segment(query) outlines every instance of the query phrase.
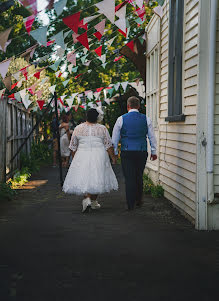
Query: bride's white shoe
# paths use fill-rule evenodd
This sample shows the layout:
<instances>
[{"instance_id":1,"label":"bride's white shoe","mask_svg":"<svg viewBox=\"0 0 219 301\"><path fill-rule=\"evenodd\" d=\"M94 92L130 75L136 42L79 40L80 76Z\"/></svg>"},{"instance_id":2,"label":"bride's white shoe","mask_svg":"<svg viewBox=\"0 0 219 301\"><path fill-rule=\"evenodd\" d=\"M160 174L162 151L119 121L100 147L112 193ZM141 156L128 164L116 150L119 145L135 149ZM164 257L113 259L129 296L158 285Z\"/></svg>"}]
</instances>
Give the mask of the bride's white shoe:
<instances>
[{"instance_id":1,"label":"bride's white shoe","mask_svg":"<svg viewBox=\"0 0 219 301\"><path fill-rule=\"evenodd\" d=\"M94 210L102 208L101 207L101 205L96 201L91 201L91 209L95 209Z\"/></svg>"},{"instance_id":2,"label":"bride's white shoe","mask_svg":"<svg viewBox=\"0 0 219 301\"><path fill-rule=\"evenodd\" d=\"M84 213L88 211L89 211L89 210L91 207L91 202L90 198L86 197L88 198L85 198L82 202L82 212Z\"/></svg>"}]
</instances>

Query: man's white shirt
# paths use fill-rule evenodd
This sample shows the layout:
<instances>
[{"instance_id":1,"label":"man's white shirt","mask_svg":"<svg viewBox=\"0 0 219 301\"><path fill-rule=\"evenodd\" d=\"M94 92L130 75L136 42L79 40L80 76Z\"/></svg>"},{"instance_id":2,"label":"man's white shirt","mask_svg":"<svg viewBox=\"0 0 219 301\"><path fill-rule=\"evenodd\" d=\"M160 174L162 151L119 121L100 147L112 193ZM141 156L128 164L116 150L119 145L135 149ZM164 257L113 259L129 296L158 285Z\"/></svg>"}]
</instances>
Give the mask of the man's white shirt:
<instances>
[{"instance_id":1,"label":"man's white shirt","mask_svg":"<svg viewBox=\"0 0 219 301\"><path fill-rule=\"evenodd\" d=\"M112 141L114 146L114 150L116 155L118 154L118 145L120 138L121 134L120 134L123 124L123 118L121 115L117 120L114 126L112 137ZM148 134L147 134L149 141L151 149L151 154L154 155L156 154L156 148L157 146L156 137L155 137L153 128L152 123L149 117L146 117L148 129ZM133 112L140 112L136 109L130 109L128 113Z\"/></svg>"}]
</instances>

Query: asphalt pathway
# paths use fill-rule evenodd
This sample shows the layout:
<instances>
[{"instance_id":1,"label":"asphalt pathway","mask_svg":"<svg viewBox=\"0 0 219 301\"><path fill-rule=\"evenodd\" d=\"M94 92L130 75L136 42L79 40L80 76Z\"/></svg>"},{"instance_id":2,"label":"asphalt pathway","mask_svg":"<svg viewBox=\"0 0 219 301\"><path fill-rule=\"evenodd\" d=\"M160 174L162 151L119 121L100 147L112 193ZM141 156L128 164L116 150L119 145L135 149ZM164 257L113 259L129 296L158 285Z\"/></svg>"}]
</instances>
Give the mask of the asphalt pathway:
<instances>
[{"instance_id":1,"label":"asphalt pathway","mask_svg":"<svg viewBox=\"0 0 219 301\"><path fill-rule=\"evenodd\" d=\"M0 301L16 300L27 301L121 301L166 300L170 301L193 300L205 301L210 300L219 300L219 232L199 232L172 207L165 199L157 200L145 196L143 207L133 212L125 211L124 183L120 167L116 166L115 170L120 183L120 191L99 197L102 205L101 210L85 214L81 214L81 198L63 194L60 189L57 169L50 167L41 170L24 189L20 191L16 200L12 202L0 202Z\"/></svg>"}]
</instances>

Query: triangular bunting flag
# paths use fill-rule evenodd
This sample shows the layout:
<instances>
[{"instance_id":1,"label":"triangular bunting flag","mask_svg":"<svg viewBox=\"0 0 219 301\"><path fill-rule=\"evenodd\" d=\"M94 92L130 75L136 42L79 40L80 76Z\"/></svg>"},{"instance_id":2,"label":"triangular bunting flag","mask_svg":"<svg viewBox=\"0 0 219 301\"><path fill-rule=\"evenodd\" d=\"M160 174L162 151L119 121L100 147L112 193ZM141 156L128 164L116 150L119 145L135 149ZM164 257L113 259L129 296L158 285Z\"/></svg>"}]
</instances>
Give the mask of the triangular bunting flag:
<instances>
[{"instance_id":1,"label":"triangular bunting flag","mask_svg":"<svg viewBox=\"0 0 219 301\"><path fill-rule=\"evenodd\" d=\"M93 97L93 92L91 91L89 91L87 95L87 97L91 100Z\"/></svg>"},{"instance_id":2,"label":"triangular bunting flag","mask_svg":"<svg viewBox=\"0 0 219 301\"><path fill-rule=\"evenodd\" d=\"M25 102L26 89L21 90L19 91L20 95L21 98L23 103Z\"/></svg>"},{"instance_id":3,"label":"triangular bunting flag","mask_svg":"<svg viewBox=\"0 0 219 301\"><path fill-rule=\"evenodd\" d=\"M70 108L71 108L74 100L73 98L67 98L69 99L65 99L65 100Z\"/></svg>"},{"instance_id":4,"label":"triangular bunting flag","mask_svg":"<svg viewBox=\"0 0 219 301\"><path fill-rule=\"evenodd\" d=\"M0 50L2 50L5 54L6 52L8 44L9 46L12 40L11 39L9 40L5 43L5 46L3 50L1 46L0 45Z\"/></svg>"},{"instance_id":5,"label":"triangular bunting flag","mask_svg":"<svg viewBox=\"0 0 219 301\"><path fill-rule=\"evenodd\" d=\"M19 80L21 81L18 81L17 87L20 88L22 85L23 79Z\"/></svg>"},{"instance_id":6,"label":"triangular bunting flag","mask_svg":"<svg viewBox=\"0 0 219 301\"><path fill-rule=\"evenodd\" d=\"M29 99L29 94L26 94L24 98L22 100L24 107L25 105L26 110L27 110L31 103L31 101Z\"/></svg>"},{"instance_id":7,"label":"triangular bunting flag","mask_svg":"<svg viewBox=\"0 0 219 301\"><path fill-rule=\"evenodd\" d=\"M73 101L75 98L78 94L79 93L77 93L73 93L72 95Z\"/></svg>"},{"instance_id":8,"label":"triangular bunting flag","mask_svg":"<svg viewBox=\"0 0 219 301\"><path fill-rule=\"evenodd\" d=\"M114 84L114 89L117 91L120 85L119 81L118 83Z\"/></svg>"},{"instance_id":9,"label":"triangular bunting flag","mask_svg":"<svg viewBox=\"0 0 219 301\"><path fill-rule=\"evenodd\" d=\"M99 57L99 59L102 61L103 65L106 61L106 54L104 54Z\"/></svg>"},{"instance_id":10,"label":"triangular bunting flag","mask_svg":"<svg viewBox=\"0 0 219 301\"><path fill-rule=\"evenodd\" d=\"M99 32L95 32L93 35L100 41L102 37L101 33Z\"/></svg>"},{"instance_id":11,"label":"triangular bunting flag","mask_svg":"<svg viewBox=\"0 0 219 301\"><path fill-rule=\"evenodd\" d=\"M67 60L73 64L75 67L76 65L76 53L73 51L67 54Z\"/></svg>"},{"instance_id":12,"label":"triangular bunting flag","mask_svg":"<svg viewBox=\"0 0 219 301\"><path fill-rule=\"evenodd\" d=\"M64 100L64 99L66 96L67 95L63 95L60 97L63 102Z\"/></svg>"},{"instance_id":13,"label":"triangular bunting flag","mask_svg":"<svg viewBox=\"0 0 219 301\"><path fill-rule=\"evenodd\" d=\"M88 61L83 64L88 67L90 65L91 61L89 59Z\"/></svg>"},{"instance_id":14,"label":"triangular bunting flag","mask_svg":"<svg viewBox=\"0 0 219 301\"><path fill-rule=\"evenodd\" d=\"M71 65L68 65L68 70L70 74L72 72L73 64L69 64Z\"/></svg>"},{"instance_id":15,"label":"triangular bunting flag","mask_svg":"<svg viewBox=\"0 0 219 301\"><path fill-rule=\"evenodd\" d=\"M63 17L63 22L76 33L78 33L78 26L80 22L80 12L78 12L74 14L66 17L64 19Z\"/></svg>"},{"instance_id":16,"label":"triangular bunting flag","mask_svg":"<svg viewBox=\"0 0 219 301\"><path fill-rule=\"evenodd\" d=\"M70 80L71 79L68 79L63 82L62 83L64 87L66 87L68 83Z\"/></svg>"},{"instance_id":17,"label":"triangular bunting flag","mask_svg":"<svg viewBox=\"0 0 219 301\"><path fill-rule=\"evenodd\" d=\"M96 15L84 18L84 24L88 23L100 16L100 14L98 14Z\"/></svg>"},{"instance_id":18,"label":"triangular bunting flag","mask_svg":"<svg viewBox=\"0 0 219 301\"><path fill-rule=\"evenodd\" d=\"M65 49L64 49L61 47L60 46L57 50L57 53L56 53L59 58L62 58L63 57L65 53Z\"/></svg>"},{"instance_id":19,"label":"triangular bunting flag","mask_svg":"<svg viewBox=\"0 0 219 301\"><path fill-rule=\"evenodd\" d=\"M111 38L109 41L106 41L106 44L110 47L114 41L116 37Z\"/></svg>"},{"instance_id":20,"label":"triangular bunting flag","mask_svg":"<svg viewBox=\"0 0 219 301\"><path fill-rule=\"evenodd\" d=\"M0 45L3 51L5 48L5 44L7 43L9 35L12 29L12 27L11 27L6 30L2 32L0 32Z\"/></svg>"},{"instance_id":21,"label":"triangular bunting flag","mask_svg":"<svg viewBox=\"0 0 219 301\"><path fill-rule=\"evenodd\" d=\"M76 73L78 70L78 66L73 68L72 67L72 72Z\"/></svg>"},{"instance_id":22,"label":"triangular bunting flag","mask_svg":"<svg viewBox=\"0 0 219 301\"><path fill-rule=\"evenodd\" d=\"M1 63L0 64L0 73L3 79L4 79L6 75L11 61L9 60L6 61Z\"/></svg>"},{"instance_id":23,"label":"triangular bunting flag","mask_svg":"<svg viewBox=\"0 0 219 301\"><path fill-rule=\"evenodd\" d=\"M138 7L141 8L143 7L143 4L144 0L135 0Z\"/></svg>"},{"instance_id":24,"label":"triangular bunting flag","mask_svg":"<svg viewBox=\"0 0 219 301\"><path fill-rule=\"evenodd\" d=\"M82 64L84 64L87 57L87 55L86 55L82 57L81 56L81 60Z\"/></svg>"},{"instance_id":25,"label":"triangular bunting flag","mask_svg":"<svg viewBox=\"0 0 219 301\"><path fill-rule=\"evenodd\" d=\"M41 111L45 102L44 100L37 100L38 105L40 109Z\"/></svg>"},{"instance_id":26,"label":"triangular bunting flag","mask_svg":"<svg viewBox=\"0 0 219 301\"><path fill-rule=\"evenodd\" d=\"M115 24L122 32L126 32L126 19L125 18L122 18L118 19L116 22L115 20Z\"/></svg>"},{"instance_id":27,"label":"triangular bunting flag","mask_svg":"<svg viewBox=\"0 0 219 301\"><path fill-rule=\"evenodd\" d=\"M115 62L119 61L124 55L122 55L120 56L115 58L114 61Z\"/></svg>"},{"instance_id":28,"label":"triangular bunting flag","mask_svg":"<svg viewBox=\"0 0 219 301\"><path fill-rule=\"evenodd\" d=\"M99 97L101 92L94 92L95 99L97 100Z\"/></svg>"},{"instance_id":29,"label":"triangular bunting flag","mask_svg":"<svg viewBox=\"0 0 219 301\"><path fill-rule=\"evenodd\" d=\"M94 50L99 57L101 57L102 49L102 45L100 46Z\"/></svg>"},{"instance_id":30,"label":"triangular bunting flag","mask_svg":"<svg viewBox=\"0 0 219 301\"><path fill-rule=\"evenodd\" d=\"M80 35L73 32L72 34L73 42L76 43L78 42L77 37Z\"/></svg>"},{"instance_id":31,"label":"triangular bunting flag","mask_svg":"<svg viewBox=\"0 0 219 301\"><path fill-rule=\"evenodd\" d=\"M57 85L54 85L49 87L49 91L54 95L55 90L56 86Z\"/></svg>"},{"instance_id":32,"label":"triangular bunting flag","mask_svg":"<svg viewBox=\"0 0 219 301\"><path fill-rule=\"evenodd\" d=\"M28 17L23 19L26 30L29 35L30 35L30 30L31 32L32 25L35 19L35 15L30 15L32 16L28 16Z\"/></svg>"},{"instance_id":33,"label":"triangular bunting flag","mask_svg":"<svg viewBox=\"0 0 219 301\"><path fill-rule=\"evenodd\" d=\"M54 8L57 14L58 17L62 12L64 7L66 6L67 0L59 0L59 1L54 3Z\"/></svg>"},{"instance_id":34,"label":"triangular bunting flag","mask_svg":"<svg viewBox=\"0 0 219 301\"><path fill-rule=\"evenodd\" d=\"M21 102L21 99L20 92L16 92L14 95L15 99L19 102Z\"/></svg>"},{"instance_id":35,"label":"triangular bunting flag","mask_svg":"<svg viewBox=\"0 0 219 301\"><path fill-rule=\"evenodd\" d=\"M106 21L106 19L102 20L101 22L94 26L94 27L102 36L104 33L105 25Z\"/></svg>"},{"instance_id":36,"label":"triangular bunting flag","mask_svg":"<svg viewBox=\"0 0 219 301\"><path fill-rule=\"evenodd\" d=\"M96 4L95 4L99 10L99 12L103 14L109 19L111 23L114 23L115 17L115 0L104 0L100 2Z\"/></svg>"},{"instance_id":37,"label":"triangular bunting flag","mask_svg":"<svg viewBox=\"0 0 219 301\"><path fill-rule=\"evenodd\" d=\"M11 85L11 76L8 76L4 78L3 81L4 84L6 88L10 91Z\"/></svg>"},{"instance_id":38,"label":"triangular bunting flag","mask_svg":"<svg viewBox=\"0 0 219 301\"><path fill-rule=\"evenodd\" d=\"M85 47L89 50L89 45L88 41L87 32L84 33L77 37L77 40Z\"/></svg>"},{"instance_id":39,"label":"triangular bunting flag","mask_svg":"<svg viewBox=\"0 0 219 301\"><path fill-rule=\"evenodd\" d=\"M73 31L71 30L68 31L63 34L64 38L64 39Z\"/></svg>"},{"instance_id":40,"label":"triangular bunting flag","mask_svg":"<svg viewBox=\"0 0 219 301\"><path fill-rule=\"evenodd\" d=\"M134 51L134 41L133 40L129 42L125 45L128 47L132 50L133 53Z\"/></svg>"},{"instance_id":41,"label":"triangular bunting flag","mask_svg":"<svg viewBox=\"0 0 219 301\"><path fill-rule=\"evenodd\" d=\"M63 31L60 31L60 32L53 36L52 37L51 39L56 41L54 42L61 47L63 49L65 49L64 37L63 36Z\"/></svg>"},{"instance_id":42,"label":"triangular bunting flag","mask_svg":"<svg viewBox=\"0 0 219 301\"><path fill-rule=\"evenodd\" d=\"M47 42L47 26L43 26L43 27L37 29L30 32L30 35L41 44L41 45L46 46Z\"/></svg>"},{"instance_id":43,"label":"triangular bunting flag","mask_svg":"<svg viewBox=\"0 0 219 301\"><path fill-rule=\"evenodd\" d=\"M108 90L108 92L110 95L111 98L114 91L114 88L112 86L112 88Z\"/></svg>"},{"instance_id":44,"label":"triangular bunting flag","mask_svg":"<svg viewBox=\"0 0 219 301\"><path fill-rule=\"evenodd\" d=\"M11 91L12 90L18 85L18 82L14 83L11 87Z\"/></svg>"},{"instance_id":45,"label":"triangular bunting flag","mask_svg":"<svg viewBox=\"0 0 219 301\"><path fill-rule=\"evenodd\" d=\"M35 84L34 84L28 88L27 89L33 96L35 93L35 91L37 84L36 82Z\"/></svg>"},{"instance_id":46,"label":"triangular bunting flag","mask_svg":"<svg viewBox=\"0 0 219 301\"><path fill-rule=\"evenodd\" d=\"M40 90L36 92L37 98L41 98L43 92L44 91Z\"/></svg>"},{"instance_id":47,"label":"triangular bunting flag","mask_svg":"<svg viewBox=\"0 0 219 301\"><path fill-rule=\"evenodd\" d=\"M115 15L116 13L116 15L119 19L124 18L125 20L126 16L126 5L123 6L123 7L116 11Z\"/></svg>"},{"instance_id":48,"label":"triangular bunting flag","mask_svg":"<svg viewBox=\"0 0 219 301\"><path fill-rule=\"evenodd\" d=\"M38 80L40 77L40 72L42 71L37 71L39 72L36 72L33 76L37 78Z\"/></svg>"},{"instance_id":49,"label":"triangular bunting flag","mask_svg":"<svg viewBox=\"0 0 219 301\"><path fill-rule=\"evenodd\" d=\"M122 83L121 84L124 91L125 92L129 82L124 82Z\"/></svg>"},{"instance_id":50,"label":"triangular bunting flag","mask_svg":"<svg viewBox=\"0 0 219 301\"><path fill-rule=\"evenodd\" d=\"M20 76L20 71L17 72L11 75L17 80L18 82L20 77L19 74Z\"/></svg>"},{"instance_id":51,"label":"triangular bunting flag","mask_svg":"<svg viewBox=\"0 0 219 301\"><path fill-rule=\"evenodd\" d=\"M102 63L102 66L105 70L105 68L107 64L108 63L104 63L103 65Z\"/></svg>"}]
</instances>

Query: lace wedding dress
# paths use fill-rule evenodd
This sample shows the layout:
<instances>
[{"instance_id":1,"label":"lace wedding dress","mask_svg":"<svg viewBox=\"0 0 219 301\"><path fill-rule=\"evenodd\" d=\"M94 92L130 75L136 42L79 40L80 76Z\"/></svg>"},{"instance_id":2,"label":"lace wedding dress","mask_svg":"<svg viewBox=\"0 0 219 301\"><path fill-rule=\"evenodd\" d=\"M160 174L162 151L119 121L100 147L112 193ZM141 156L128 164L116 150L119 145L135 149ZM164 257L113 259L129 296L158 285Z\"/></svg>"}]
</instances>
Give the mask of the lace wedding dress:
<instances>
[{"instance_id":1,"label":"lace wedding dress","mask_svg":"<svg viewBox=\"0 0 219 301\"><path fill-rule=\"evenodd\" d=\"M83 123L76 127L73 133L69 147L72 151L76 152L69 169L63 186L63 191L66 193L79 194L79 195L88 193L93 194L100 194L118 189L118 183L112 168L107 151L113 145L108 131L105 126L98 124L91 124Z\"/></svg>"}]
</instances>

